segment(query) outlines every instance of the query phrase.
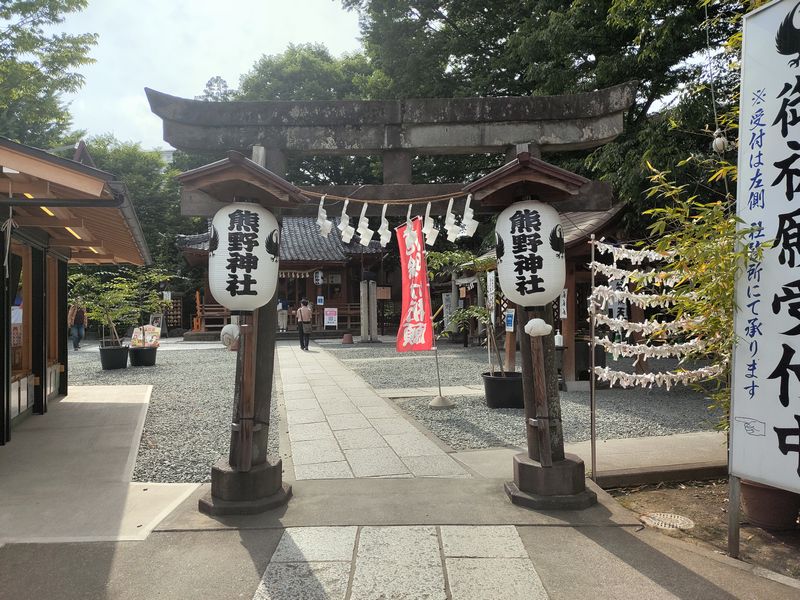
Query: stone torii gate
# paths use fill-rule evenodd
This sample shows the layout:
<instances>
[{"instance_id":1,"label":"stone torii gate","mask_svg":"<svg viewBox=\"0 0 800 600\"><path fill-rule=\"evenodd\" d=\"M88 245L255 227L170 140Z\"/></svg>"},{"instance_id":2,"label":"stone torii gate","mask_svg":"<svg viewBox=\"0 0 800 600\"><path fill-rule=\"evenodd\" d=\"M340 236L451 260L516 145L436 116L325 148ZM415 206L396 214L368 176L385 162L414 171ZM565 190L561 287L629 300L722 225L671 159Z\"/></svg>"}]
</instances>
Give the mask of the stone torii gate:
<instances>
[{"instance_id":1,"label":"stone torii gate","mask_svg":"<svg viewBox=\"0 0 800 600\"><path fill-rule=\"evenodd\" d=\"M243 199L280 206L284 215L316 214L315 206L301 201L324 193L370 204L369 215L379 215L384 202L391 201L388 214L405 215L406 205L423 198L451 195L462 198L472 193L475 213L494 214L516 201L532 195L554 204L560 212L610 210L613 197L609 185L587 180L541 160L541 153L593 148L608 143L623 132L623 114L633 102L637 84L632 82L594 92L563 96L426 99L371 101L207 102L184 99L145 89L153 112L164 120L164 140L183 151L227 152L227 158L184 174L181 204L183 215L210 216L232 200ZM551 339L545 344L546 401L554 417L550 451L540 446L528 423L534 402L530 364L525 387L526 424L529 434L529 454L515 457L515 481L509 493L515 503L541 508L582 508L592 501L584 487L583 463L564 455ZM205 510L218 505L223 513L257 511L273 506L288 499L287 487L281 487L280 464L235 474L233 457L229 465L217 465L212 472L212 496ZM381 155L383 162L383 185L343 185L297 188L285 180L288 156ZM413 156L470 154L505 153L507 165L470 184L411 184ZM256 364L273 364L275 318L259 319ZM273 378L262 377L255 383L256 413L268 416ZM553 468L540 468L541 451L548 453ZM444 203L436 202L431 212L443 215ZM527 335L520 331L524 358ZM242 155L253 148L253 161ZM274 300L265 309L274 315ZM253 454L266 458L258 447Z\"/></svg>"}]
</instances>

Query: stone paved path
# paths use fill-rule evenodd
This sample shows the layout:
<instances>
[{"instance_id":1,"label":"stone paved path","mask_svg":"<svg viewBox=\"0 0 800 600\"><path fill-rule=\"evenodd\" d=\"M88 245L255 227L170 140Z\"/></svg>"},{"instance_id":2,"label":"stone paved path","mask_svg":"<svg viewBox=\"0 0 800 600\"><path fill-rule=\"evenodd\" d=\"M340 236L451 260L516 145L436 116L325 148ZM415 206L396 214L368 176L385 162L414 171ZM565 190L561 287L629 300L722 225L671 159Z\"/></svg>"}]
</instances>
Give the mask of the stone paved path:
<instances>
[{"instance_id":1,"label":"stone paved path","mask_svg":"<svg viewBox=\"0 0 800 600\"><path fill-rule=\"evenodd\" d=\"M465 469L382 398L361 378L316 344L307 353L289 342L278 344L277 352L292 456L296 479L318 479L376 477L470 477Z\"/></svg>"},{"instance_id":2,"label":"stone paved path","mask_svg":"<svg viewBox=\"0 0 800 600\"><path fill-rule=\"evenodd\" d=\"M546 600L548 596L514 526L501 526L311 527L286 529L255 593L254 600L378 600L382 599L403 600Z\"/></svg>"}]
</instances>

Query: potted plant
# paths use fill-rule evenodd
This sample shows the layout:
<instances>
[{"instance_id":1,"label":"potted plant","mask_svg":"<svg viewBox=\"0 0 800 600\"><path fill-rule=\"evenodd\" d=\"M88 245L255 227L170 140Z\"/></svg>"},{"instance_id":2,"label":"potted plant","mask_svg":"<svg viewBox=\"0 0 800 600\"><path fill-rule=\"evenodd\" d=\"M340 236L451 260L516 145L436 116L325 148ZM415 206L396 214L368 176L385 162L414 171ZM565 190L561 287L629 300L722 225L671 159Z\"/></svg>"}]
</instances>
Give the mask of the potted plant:
<instances>
[{"instance_id":1,"label":"potted plant","mask_svg":"<svg viewBox=\"0 0 800 600\"><path fill-rule=\"evenodd\" d=\"M155 313L161 313L171 305L170 301L164 300L160 290L161 286L170 279L169 275L157 269L138 269L129 272L127 279L133 304L137 307L139 327L134 330L129 353L131 366L154 366L156 362L156 355L159 344L161 325L144 324L146 316Z\"/></svg>"},{"instance_id":2,"label":"potted plant","mask_svg":"<svg viewBox=\"0 0 800 600\"><path fill-rule=\"evenodd\" d=\"M100 346L101 365L104 370L117 369L127 367L129 347L123 344L118 331L119 326L135 322L137 316L137 309L131 302L131 289L127 280L119 275L102 272L93 273L76 273L69 278L72 297L82 297L86 310L87 318L100 324L102 334ZM106 330L111 335L106 339Z\"/></svg>"},{"instance_id":3,"label":"potted plant","mask_svg":"<svg viewBox=\"0 0 800 600\"><path fill-rule=\"evenodd\" d=\"M524 408L524 402L521 373L513 371L504 371L494 328L491 322L489 311L485 307L472 306L459 309L452 314L450 322L455 329L463 331L469 328L470 324L473 319L484 325L487 332L487 342L489 353L489 371L482 373L487 404L488 408ZM495 369L494 359L496 359L498 368Z\"/></svg>"}]
</instances>

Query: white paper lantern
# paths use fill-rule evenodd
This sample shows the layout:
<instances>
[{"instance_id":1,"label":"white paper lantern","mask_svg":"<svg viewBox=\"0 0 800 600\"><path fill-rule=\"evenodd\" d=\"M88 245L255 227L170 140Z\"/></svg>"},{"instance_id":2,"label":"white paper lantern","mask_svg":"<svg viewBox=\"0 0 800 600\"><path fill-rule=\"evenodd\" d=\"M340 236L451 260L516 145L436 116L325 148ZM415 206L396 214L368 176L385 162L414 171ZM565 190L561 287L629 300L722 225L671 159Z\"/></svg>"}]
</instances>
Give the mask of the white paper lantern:
<instances>
[{"instance_id":1,"label":"white paper lantern","mask_svg":"<svg viewBox=\"0 0 800 600\"><path fill-rule=\"evenodd\" d=\"M266 208L254 203L237 202L228 205L218 211L212 220L212 237L209 247L209 284L211 293L220 304L231 310L251 311L267 304L275 294L278 279L280 230L277 220Z\"/></svg>"},{"instance_id":2,"label":"white paper lantern","mask_svg":"<svg viewBox=\"0 0 800 600\"><path fill-rule=\"evenodd\" d=\"M559 215L553 207L538 201L526 201L512 204L498 216L496 224L497 254L497 268L499 284L505 296L517 305L525 307L542 306L559 297L565 283L565 244Z\"/></svg>"}]
</instances>

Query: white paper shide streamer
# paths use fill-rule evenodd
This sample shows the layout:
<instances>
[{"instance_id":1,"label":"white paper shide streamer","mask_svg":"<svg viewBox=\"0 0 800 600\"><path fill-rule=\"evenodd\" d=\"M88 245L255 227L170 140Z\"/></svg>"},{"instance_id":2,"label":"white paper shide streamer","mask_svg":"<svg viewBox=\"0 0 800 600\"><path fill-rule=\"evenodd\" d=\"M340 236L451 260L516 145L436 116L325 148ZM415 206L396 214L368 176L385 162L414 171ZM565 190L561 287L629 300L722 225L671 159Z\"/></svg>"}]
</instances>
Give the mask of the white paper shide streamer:
<instances>
[{"instance_id":1,"label":"white paper shide streamer","mask_svg":"<svg viewBox=\"0 0 800 600\"><path fill-rule=\"evenodd\" d=\"M350 200L345 200L342 210L340 221L338 228L341 233L341 238L344 243L349 243L355 233L355 229L350 224L350 219L346 211Z\"/></svg>"},{"instance_id":2,"label":"white paper shide streamer","mask_svg":"<svg viewBox=\"0 0 800 600\"><path fill-rule=\"evenodd\" d=\"M381 223L379 228L377 232L380 237L380 245L385 248L388 244L391 239L391 232L389 228L389 224L386 218L386 214L388 206L387 204L384 204L382 209L381 218Z\"/></svg>"},{"instance_id":3,"label":"white paper shide streamer","mask_svg":"<svg viewBox=\"0 0 800 600\"><path fill-rule=\"evenodd\" d=\"M431 204L429 201L427 204L422 231L425 237L425 241L426 245L433 246L439 234L439 230L435 228L434 219L430 216Z\"/></svg>"},{"instance_id":4,"label":"white paper shide streamer","mask_svg":"<svg viewBox=\"0 0 800 600\"><path fill-rule=\"evenodd\" d=\"M363 203L362 209L359 218L357 231L360 237L360 244L365 247L369 246L370 243L374 234L372 230L369 227L369 221L366 216L366 212L368 207L368 203Z\"/></svg>"},{"instance_id":5,"label":"white paper shide streamer","mask_svg":"<svg viewBox=\"0 0 800 600\"><path fill-rule=\"evenodd\" d=\"M320 235L327 238L333 226L333 222L327 218L327 213L324 207L324 201L326 196L324 194L320 199L319 207L318 210L317 223L320 229Z\"/></svg>"},{"instance_id":6,"label":"white paper shide streamer","mask_svg":"<svg viewBox=\"0 0 800 600\"><path fill-rule=\"evenodd\" d=\"M474 217L474 213L471 207L472 194L469 194L466 199L464 212L461 225L463 228L463 235L470 237L475 234L479 223Z\"/></svg>"},{"instance_id":7,"label":"white paper shide streamer","mask_svg":"<svg viewBox=\"0 0 800 600\"><path fill-rule=\"evenodd\" d=\"M447 209L444 228L447 234L447 240L454 243L461 232L461 227L456 222L456 217L452 210L454 202L454 198L450 198Z\"/></svg>"}]
</instances>

